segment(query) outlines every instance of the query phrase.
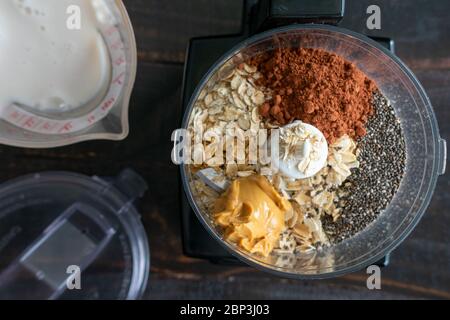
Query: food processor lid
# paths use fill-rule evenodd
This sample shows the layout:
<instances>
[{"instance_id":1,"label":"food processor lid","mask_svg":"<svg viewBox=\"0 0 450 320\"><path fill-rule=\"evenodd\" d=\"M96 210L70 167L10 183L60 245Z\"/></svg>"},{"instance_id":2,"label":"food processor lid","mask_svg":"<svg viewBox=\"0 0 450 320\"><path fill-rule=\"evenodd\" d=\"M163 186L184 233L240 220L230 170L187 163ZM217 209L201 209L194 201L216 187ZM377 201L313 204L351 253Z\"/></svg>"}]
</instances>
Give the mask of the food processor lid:
<instances>
[{"instance_id":1,"label":"food processor lid","mask_svg":"<svg viewBox=\"0 0 450 320\"><path fill-rule=\"evenodd\" d=\"M30 175L0 185L0 276L0 299L138 299L147 285L150 256L146 234L134 205L135 200L143 195L147 188L145 181L132 170L126 169L115 178L90 177L66 172L52 172Z\"/></svg>"}]
</instances>

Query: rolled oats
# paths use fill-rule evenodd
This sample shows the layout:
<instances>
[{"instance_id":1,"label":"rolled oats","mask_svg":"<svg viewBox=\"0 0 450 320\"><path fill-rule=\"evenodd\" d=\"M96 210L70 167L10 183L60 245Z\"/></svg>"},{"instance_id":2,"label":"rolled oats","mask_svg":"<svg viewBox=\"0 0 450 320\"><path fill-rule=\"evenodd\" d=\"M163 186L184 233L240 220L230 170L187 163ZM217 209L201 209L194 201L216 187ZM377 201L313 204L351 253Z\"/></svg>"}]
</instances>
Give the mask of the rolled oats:
<instances>
[{"instance_id":1,"label":"rolled oats","mask_svg":"<svg viewBox=\"0 0 450 320\"><path fill-rule=\"evenodd\" d=\"M339 218L342 209L337 207L340 198L344 195L335 191L338 186L342 185L351 173L351 169L358 167L356 143L346 135L342 137L329 147L327 165L315 175L306 179L289 179L276 172L269 166L258 162L243 164L231 163L225 164L219 161L221 154L225 155L228 148L234 156L237 151L234 139L226 141L214 139L213 136L224 136L226 130L235 130L237 140L244 143L246 154L258 146L249 146L249 141L238 130L250 131L254 134L258 134L260 128L269 129L278 127L265 121L259 116L259 107L273 97L264 89L254 84L261 76L255 67L243 64L238 67L229 62L218 71L218 76L210 81L200 93L193 109L188 129L201 137L202 144L194 140L193 159L206 161L207 166L214 168L220 178L230 181L238 177L245 177L255 174L265 175L280 194L291 202L293 210L287 212L285 218L287 230L280 235L278 247L272 252L278 256L276 265L288 267L296 263L297 255L301 256L314 251L317 244L327 245L328 240L321 223L321 215L331 215L334 221ZM210 212L220 194L195 176L191 175L191 186L198 203L206 212ZM298 164L302 169L306 169L310 163L306 161ZM295 138L289 138L288 144L296 144ZM258 142L264 146L267 142L263 139ZM288 146L282 152L291 151ZM311 152L311 158L318 156ZM192 165L191 172L197 167Z\"/></svg>"}]
</instances>

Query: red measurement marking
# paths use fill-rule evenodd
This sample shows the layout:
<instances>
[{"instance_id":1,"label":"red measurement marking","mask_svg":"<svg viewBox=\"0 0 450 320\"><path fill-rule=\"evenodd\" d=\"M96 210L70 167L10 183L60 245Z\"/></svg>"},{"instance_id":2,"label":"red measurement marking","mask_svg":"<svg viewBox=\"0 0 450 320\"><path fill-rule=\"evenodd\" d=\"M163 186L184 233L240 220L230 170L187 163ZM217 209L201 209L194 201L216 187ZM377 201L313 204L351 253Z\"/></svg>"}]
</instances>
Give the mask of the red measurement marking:
<instances>
[{"instance_id":1,"label":"red measurement marking","mask_svg":"<svg viewBox=\"0 0 450 320\"><path fill-rule=\"evenodd\" d=\"M52 128L51 124L48 122L44 122L43 126L42 124L42 129L45 131L50 131Z\"/></svg>"},{"instance_id":2,"label":"red measurement marking","mask_svg":"<svg viewBox=\"0 0 450 320\"><path fill-rule=\"evenodd\" d=\"M123 81L124 75L125 77L125 72L123 72L117 76L112 82L114 84L123 85L124 82Z\"/></svg>"},{"instance_id":3,"label":"red measurement marking","mask_svg":"<svg viewBox=\"0 0 450 320\"><path fill-rule=\"evenodd\" d=\"M23 124L24 127L31 128L35 126L35 119L32 117L27 118L26 120Z\"/></svg>"},{"instance_id":4,"label":"red measurement marking","mask_svg":"<svg viewBox=\"0 0 450 320\"><path fill-rule=\"evenodd\" d=\"M114 64L117 66L119 66L125 63L126 61L124 56L120 56L119 58L114 61Z\"/></svg>"},{"instance_id":5,"label":"red measurement marking","mask_svg":"<svg viewBox=\"0 0 450 320\"><path fill-rule=\"evenodd\" d=\"M50 122L44 122L44 124L42 126L43 130L50 132L54 130L58 125L58 123Z\"/></svg>"},{"instance_id":6,"label":"red measurement marking","mask_svg":"<svg viewBox=\"0 0 450 320\"><path fill-rule=\"evenodd\" d=\"M89 123L90 124L94 123L96 119L95 115L92 115L88 117L87 120Z\"/></svg>"},{"instance_id":7,"label":"red measurement marking","mask_svg":"<svg viewBox=\"0 0 450 320\"><path fill-rule=\"evenodd\" d=\"M115 98L113 97L109 99L104 102L101 107L101 110L104 111L109 110L107 109L111 108L115 101Z\"/></svg>"},{"instance_id":8,"label":"red measurement marking","mask_svg":"<svg viewBox=\"0 0 450 320\"><path fill-rule=\"evenodd\" d=\"M71 122L68 122L66 123L62 126L58 132L59 133L69 132L73 127Z\"/></svg>"}]
</instances>

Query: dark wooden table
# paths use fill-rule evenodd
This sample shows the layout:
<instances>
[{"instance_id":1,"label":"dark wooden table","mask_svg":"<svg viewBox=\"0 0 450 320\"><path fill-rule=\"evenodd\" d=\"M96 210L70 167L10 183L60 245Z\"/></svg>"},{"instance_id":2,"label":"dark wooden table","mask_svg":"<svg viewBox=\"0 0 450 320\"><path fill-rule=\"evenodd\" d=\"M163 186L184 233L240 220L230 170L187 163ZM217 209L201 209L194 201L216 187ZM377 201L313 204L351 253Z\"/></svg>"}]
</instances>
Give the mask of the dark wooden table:
<instances>
[{"instance_id":1,"label":"dark wooden table","mask_svg":"<svg viewBox=\"0 0 450 320\"><path fill-rule=\"evenodd\" d=\"M242 0L124 0L135 28L139 51L139 68L130 110L131 135L123 142L96 141L50 150L31 150L0 146L1 167L0 180L4 181L26 173L50 170L68 170L87 174L115 175L124 167L134 168L148 181L150 189L142 202L143 221L148 232L152 256L151 277L144 299L217 299L221 298L254 299L266 298L283 299L335 298L340 299L363 298L450 298L450 215L449 174L440 177L435 194L425 216L412 234L392 255L390 266L382 270L382 290L369 291L366 287L366 273L360 272L331 280L299 281L280 279L246 267L226 267L183 256L181 247L179 207L177 190L179 169L170 162L171 132L177 127L181 114L180 97L184 57L188 39L195 36L232 33L240 30ZM392 1L370 0L348 0L346 14L342 26L371 35L388 36L395 39L397 55L411 67L428 92L439 120L441 135L450 142L450 27L449 18L450 2L436 0ZM366 29L366 9L369 4L378 4L382 10L382 30L374 32Z\"/></svg>"}]
</instances>

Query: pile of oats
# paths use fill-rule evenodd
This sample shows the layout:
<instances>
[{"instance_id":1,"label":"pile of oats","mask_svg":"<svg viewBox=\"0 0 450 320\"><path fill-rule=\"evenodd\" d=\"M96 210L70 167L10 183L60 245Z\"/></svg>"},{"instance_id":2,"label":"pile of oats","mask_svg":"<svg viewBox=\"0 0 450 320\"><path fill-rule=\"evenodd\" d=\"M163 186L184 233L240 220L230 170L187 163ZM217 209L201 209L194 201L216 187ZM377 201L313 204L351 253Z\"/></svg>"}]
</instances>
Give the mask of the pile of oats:
<instances>
[{"instance_id":1,"label":"pile of oats","mask_svg":"<svg viewBox=\"0 0 450 320\"><path fill-rule=\"evenodd\" d=\"M190 130L193 144L193 153L192 157L195 163L205 163L199 166L191 165L191 186L200 207L207 212L211 211L215 201L220 194L208 186L195 175L197 171L206 167L215 168L218 177L231 181L236 178L249 176L259 172L260 167L259 163L251 164L224 163L227 147L235 157L236 155L236 144L228 142L223 139L227 130L241 129L257 134L260 129L265 128L258 111L259 106L269 98L264 91L254 84L262 75L255 68L245 64L235 65L230 61L221 68L206 85L199 95L193 109L188 129ZM249 153L250 144L244 136L236 136L237 140L245 145L246 154ZM242 131L236 130L237 134Z\"/></svg>"},{"instance_id":2,"label":"pile of oats","mask_svg":"<svg viewBox=\"0 0 450 320\"><path fill-rule=\"evenodd\" d=\"M243 63L236 67L231 62L224 65L206 85L200 94L194 106L188 128L191 132L194 145L193 160L203 160L204 165L189 165L191 189L199 207L206 212L211 212L215 201L221 194L205 184L196 174L197 171L206 168L214 168L217 174L217 179L224 179L231 181L236 178L259 174L264 175L280 193L291 202L294 210L285 216L287 229L280 235L278 246L274 249L273 254L280 255L314 252L320 246L330 244L322 226L321 217L328 214L335 221L340 215L342 209L338 206L340 197L345 195L336 190L351 175L351 169L358 167L356 143L349 137L345 135L329 147L329 154L326 166L312 178L292 180L272 171L271 167L258 163L241 165L235 163L223 164L226 147L234 148L221 139L216 139L211 137L223 137L227 129L239 128L243 130L250 130L257 135L258 129L270 129L274 127L263 121L258 112L259 106L272 99L270 92L256 85L256 80L262 76L255 68ZM237 136L237 140L245 144L246 155L250 147L246 138ZM195 133L206 139L195 140Z\"/></svg>"},{"instance_id":3,"label":"pile of oats","mask_svg":"<svg viewBox=\"0 0 450 320\"><path fill-rule=\"evenodd\" d=\"M234 150L232 154L236 155L236 149L235 144L226 145L224 139L212 139L212 137L224 137L226 130L239 129L257 134L260 128L265 128L258 113L258 107L265 102L267 98L264 92L258 89L254 82L261 76L257 69L246 64L234 68L227 64L208 83L201 92L193 109L189 128L193 133L202 134L208 142L201 141L196 143L194 136L194 154L192 158L202 160L210 167L218 168L224 165L222 154L225 155L226 146ZM228 177L249 175L251 173L234 166L225 169ZM245 137L237 136L238 141L246 144ZM247 142L246 148L250 147Z\"/></svg>"},{"instance_id":4,"label":"pile of oats","mask_svg":"<svg viewBox=\"0 0 450 320\"><path fill-rule=\"evenodd\" d=\"M351 175L350 169L360 166L355 156L357 151L355 142L347 136L343 136L329 147L328 165L311 178L294 180L288 179L279 174L275 174L268 177L276 189L286 198L291 200L294 210L292 217L286 217L289 229L289 233L293 236L297 243L296 250L302 252L315 249L319 246L329 244L328 239L322 227L321 219L323 215L330 215L336 222L342 210L338 205L340 198L346 195L335 190ZM280 249L286 251L282 244L280 239Z\"/></svg>"}]
</instances>

